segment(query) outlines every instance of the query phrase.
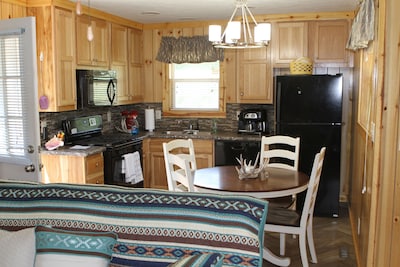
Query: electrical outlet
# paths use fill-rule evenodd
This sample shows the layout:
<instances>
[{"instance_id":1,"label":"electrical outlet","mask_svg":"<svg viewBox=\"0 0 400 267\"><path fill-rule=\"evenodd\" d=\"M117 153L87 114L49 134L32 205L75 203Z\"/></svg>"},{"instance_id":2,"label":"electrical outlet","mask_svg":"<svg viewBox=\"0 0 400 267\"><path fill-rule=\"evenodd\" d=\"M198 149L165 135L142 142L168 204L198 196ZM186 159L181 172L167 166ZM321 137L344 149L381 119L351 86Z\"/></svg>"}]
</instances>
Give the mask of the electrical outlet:
<instances>
[{"instance_id":1,"label":"electrical outlet","mask_svg":"<svg viewBox=\"0 0 400 267\"><path fill-rule=\"evenodd\" d=\"M236 120L239 120L239 116L241 112L242 111L236 111Z\"/></svg>"}]
</instances>

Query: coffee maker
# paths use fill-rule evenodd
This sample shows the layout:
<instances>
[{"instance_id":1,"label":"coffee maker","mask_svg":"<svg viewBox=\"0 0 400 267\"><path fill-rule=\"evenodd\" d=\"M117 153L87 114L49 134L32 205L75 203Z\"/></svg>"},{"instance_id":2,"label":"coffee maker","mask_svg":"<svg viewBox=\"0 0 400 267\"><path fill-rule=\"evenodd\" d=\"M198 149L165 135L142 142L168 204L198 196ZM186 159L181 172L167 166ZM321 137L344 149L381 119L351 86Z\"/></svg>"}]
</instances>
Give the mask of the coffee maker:
<instances>
[{"instance_id":1,"label":"coffee maker","mask_svg":"<svg viewBox=\"0 0 400 267\"><path fill-rule=\"evenodd\" d=\"M266 111L261 109L245 109L240 112L238 120L238 133L254 134L258 134L261 135L267 132L267 124Z\"/></svg>"}]
</instances>

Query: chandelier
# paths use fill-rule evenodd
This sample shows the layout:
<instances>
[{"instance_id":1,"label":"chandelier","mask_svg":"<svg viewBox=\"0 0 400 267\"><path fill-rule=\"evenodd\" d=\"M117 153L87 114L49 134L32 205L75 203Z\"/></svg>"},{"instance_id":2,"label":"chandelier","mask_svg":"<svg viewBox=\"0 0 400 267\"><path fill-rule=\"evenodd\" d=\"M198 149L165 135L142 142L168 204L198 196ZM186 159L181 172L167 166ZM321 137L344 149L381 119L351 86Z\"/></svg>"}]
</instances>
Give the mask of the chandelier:
<instances>
[{"instance_id":1,"label":"chandelier","mask_svg":"<svg viewBox=\"0 0 400 267\"><path fill-rule=\"evenodd\" d=\"M271 37L271 23L257 23L254 17L247 6L247 0L236 0L236 6L222 35L221 34L221 25L209 25L209 39L213 44L214 47L221 48L260 48L268 45ZM241 11L241 21L232 21L239 10ZM250 23L254 24L254 37L250 27ZM253 20L249 23L249 17ZM241 37L241 30L243 33L243 37Z\"/></svg>"}]
</instances>

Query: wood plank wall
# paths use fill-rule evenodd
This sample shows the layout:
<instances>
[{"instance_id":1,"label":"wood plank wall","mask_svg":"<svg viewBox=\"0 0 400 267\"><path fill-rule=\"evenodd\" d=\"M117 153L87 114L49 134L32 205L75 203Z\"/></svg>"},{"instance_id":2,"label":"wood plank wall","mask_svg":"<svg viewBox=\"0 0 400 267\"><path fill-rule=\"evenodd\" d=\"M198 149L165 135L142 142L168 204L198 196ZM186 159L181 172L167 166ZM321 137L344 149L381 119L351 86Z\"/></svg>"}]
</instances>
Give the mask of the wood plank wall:
<instances>
[{"instance_id":1,"label":"wood plank wall","mask_svg":"<svg viewBox=\"0 0 400 267\"><path fill-rule=\"evenodd\" d=\"M400 8L400 2L396 0L375 0L376 36L369 48L357 52L355 56L354 79L356 113L354 127L352 155L352 185L350 199L350 216L357 256L358 266L386 266L391 267L400 266L400 184L399 123L400 75L400 19L397 13ZM365 112L370 108L370 116Z\"/></svg>"}]
</instances>

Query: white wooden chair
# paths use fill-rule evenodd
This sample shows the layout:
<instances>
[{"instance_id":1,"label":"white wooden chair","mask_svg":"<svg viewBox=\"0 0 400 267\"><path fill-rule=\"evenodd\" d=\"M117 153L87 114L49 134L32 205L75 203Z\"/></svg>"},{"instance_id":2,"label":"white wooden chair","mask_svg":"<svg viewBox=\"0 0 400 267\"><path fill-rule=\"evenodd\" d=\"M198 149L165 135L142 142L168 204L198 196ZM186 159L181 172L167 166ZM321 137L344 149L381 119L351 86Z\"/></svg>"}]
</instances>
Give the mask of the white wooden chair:
<instances>
[{"instance_id":1,"label":"white wooden chair","mask_svg":"<svg viewBox=\"0 0 400 267\"><path fill-rule=\"evenodd\" d=\"M193 143L192 139L176 139L169 142L163 143L163 149L166 171L168 186L169 191L183 191L182 186L177 186L180 184L184 185L185 184L173 179L175 179L177 174L176 172L176 168L182 169L177 173L188 172L181 166L182 162L180 162L173 157L168 156L172 154L177 156L183 159L188 161L190 171L193 171L197 169ZM193 181L192 183L192 187L185 190L187 191L193 191ZM171 158L174 159L173 165L170 161Z\"/></svg>"},{"instance_id":2,"label":"white wooden chair","mask_svg":"<svg viewBox=\"0 0 400 267\"><path fill-rule=\"evenodd\" d=\"M324 146L315 156L308 187L304 203L303 210L300 212L283 208L279 208L269 207L268 214L264 230L267 232L273 232L280 233L280 254L284 256L285 250L285 234L299 235L299 247L303 267L308 267L308 261L306 245L306 238L307 240L312 262L317 264L317 259L313 237L313 218L315 202L319 185L320 179L326 148Z\"/></svg>"},{"instance_id":3,"label":"white wooden chair","mask_svg":"<svg viewBox=\"0 0 400 267\"><path fill-rule=\"evenodd\" d=\"M260 163L267 161L267 166L271 167L275 167L288 169L293 170L298 170L299 159L300 141L300 137L295 137L279 135L273 136L263 136L261 142Z\"/></svg>"},{"instance_id":4,"label":"white wooden chair","mask_svg":"<svg viewBox=\"0 0 400 267\"><path fill-rule=\"evenodd\" d=\"M171 187L170 191L193 192L194 192L193 177L192 172L190 168L190 164L188 160L178 155L172 154L167 154L167 160L169 167L170 179Z\"/></svg>"},{"instance_id":5,"label":"white wooden chair","mask_svg":"<svg viewBox=\"0 0 400 267\"><path fill-rule=\"evenodd\" d=\"M299 159L300 141L300 137L295 137L280 135L276 135L274 136L263 136L261 141L260 164L263 162L267 162L266 166L271 167L281 168L298 171ZM269 200L272 205L278 205L283 206L294 209L296 208L296 195L293 195L291 199L285 197L277 199L273 199Z\"/></svg>"}]
</instances>

